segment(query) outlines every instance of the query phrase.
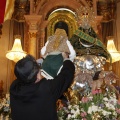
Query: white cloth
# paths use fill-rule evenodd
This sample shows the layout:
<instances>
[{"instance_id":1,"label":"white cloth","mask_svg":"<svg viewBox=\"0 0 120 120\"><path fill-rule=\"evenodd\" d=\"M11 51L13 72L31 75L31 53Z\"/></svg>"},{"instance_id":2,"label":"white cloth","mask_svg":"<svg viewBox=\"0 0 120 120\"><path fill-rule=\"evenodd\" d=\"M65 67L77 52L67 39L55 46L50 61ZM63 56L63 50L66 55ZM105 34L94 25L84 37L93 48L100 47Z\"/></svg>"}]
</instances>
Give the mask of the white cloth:
<instances>
[{"instance_id":1,"label":"white cloth","mask_svg":"<svg viewBox=\"0 0 120 120\"><path fill-rule=\"evenodd\" d=\"M72 61L74 61L75 56L76 58L76 53L74 49L69 40L65 41L67 42L68 47L70 51L69 59ZM42 56L45 56L46 48L49 42L48 40L45 44L46 45L42 47L41 52L40 52Z\"/></svg>"}]
</instances>

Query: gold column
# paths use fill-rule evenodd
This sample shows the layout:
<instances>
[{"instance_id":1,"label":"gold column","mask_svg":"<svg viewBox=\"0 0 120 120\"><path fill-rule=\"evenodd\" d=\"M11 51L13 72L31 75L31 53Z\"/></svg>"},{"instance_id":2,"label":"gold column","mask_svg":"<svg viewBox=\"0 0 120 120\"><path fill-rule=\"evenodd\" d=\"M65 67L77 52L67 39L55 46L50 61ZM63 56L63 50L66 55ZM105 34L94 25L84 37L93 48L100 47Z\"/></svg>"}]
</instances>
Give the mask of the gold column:
<instances>
[{"instance_id":1,"label":"gold column","mask_svg":"<svg viewBox=\"0 0 120 120\"><path fill-rule=\"evenodd\" d=\"M40 54L41 49L44 45L46 41L45 40L46 38L45 33L45 29L48 23L48 21L46 20L44 21L42 21L40 25L39 31L37 33L38 37L37 35L38 42L37 40L37 57L38 59L41 55Z\"/></svg>"},{"instance_id":2,"label":"gold column","mask_svg":"<svg viewBox=\"0 0 120 120\"><path fill-rule=\"evenodd\" d=\"M45 43L45 29L48 23L48 21L43 21L40 27L40 43L41 41L40 47L43 47Z\"/></svg>"},{"instance_id":3,"label":"gold column","mask_svg":"<svg viewBox=\"0 0 120 120\"><path fill-rule=\"evenodd\" d=\"M29 33L28 48L28 53L32 55L36 58L37 54L37 38L36 38L38 30L39 25L41 21L42 16L40 15L25 15L25 17L24 15L25 19L29 26Z\"/></svg>"},{"instance_id":4,"label":"gold column","mask_svg":"<svg viewBox=\"0 0 120 120\"><path fill-rule=\"evenodd\" d=\"M34 56L35 58L36 56L36 51L37 45L36 47L37 43L36 39L37 33L37 31L29 31L29 46L28 53Z\"/></svg>"}]
</instances>

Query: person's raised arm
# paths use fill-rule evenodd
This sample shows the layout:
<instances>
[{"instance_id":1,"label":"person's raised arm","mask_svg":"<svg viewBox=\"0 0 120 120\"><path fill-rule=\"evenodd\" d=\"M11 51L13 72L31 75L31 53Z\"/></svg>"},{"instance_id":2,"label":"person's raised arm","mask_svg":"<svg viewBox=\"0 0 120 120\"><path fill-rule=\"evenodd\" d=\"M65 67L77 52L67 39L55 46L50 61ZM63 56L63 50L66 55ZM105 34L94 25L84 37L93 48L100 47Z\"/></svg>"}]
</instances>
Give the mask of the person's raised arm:
<instances>
[{"instance_id":1,"label":"person's raised arm","mask_svg":"<svg viewBox=\"0 0 120 120\"><path fill-rule=\"evenodd\" d=\"M63 68L62 68L60 73L52 80L51 79L50 87L51 85L52 95L53 93L56 97L56 99L60 97L63 93L64 92L68 89L68 86L69 88L71 84L72 84L74 76L75 71L75 67L73 62L72 61L68 59L68 55L66 53L62 53L64 60L63 64Z\"/></svg>"}]
</instances>

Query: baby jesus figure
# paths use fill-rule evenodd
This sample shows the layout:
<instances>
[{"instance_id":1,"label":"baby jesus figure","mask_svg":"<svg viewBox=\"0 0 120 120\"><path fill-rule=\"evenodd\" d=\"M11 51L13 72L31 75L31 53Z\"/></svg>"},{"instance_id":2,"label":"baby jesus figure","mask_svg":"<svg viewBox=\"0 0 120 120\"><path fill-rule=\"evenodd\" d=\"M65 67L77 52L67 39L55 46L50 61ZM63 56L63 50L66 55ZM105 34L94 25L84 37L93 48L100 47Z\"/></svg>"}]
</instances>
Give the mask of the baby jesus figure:
<instances>
[{"instance_id":1,"label":"baby jesus figure","mask_svg":"<svg viewBox=\"0 0 120 120\"><path fill-rule=\"evenodd\" d=\"M60 71L62 67L63 61L62 53L63 53L67 54L69 59L72 61L73 61L76 56L76 53L73 47L68 39L67 35L64 29L61 29L57 28L54 35L50 36L45 44L45 45L41 50L41 55L44 59L43 63L42 64L41 73L45 78L49 79L53 79Z\"/></svg>"}]
</instances>

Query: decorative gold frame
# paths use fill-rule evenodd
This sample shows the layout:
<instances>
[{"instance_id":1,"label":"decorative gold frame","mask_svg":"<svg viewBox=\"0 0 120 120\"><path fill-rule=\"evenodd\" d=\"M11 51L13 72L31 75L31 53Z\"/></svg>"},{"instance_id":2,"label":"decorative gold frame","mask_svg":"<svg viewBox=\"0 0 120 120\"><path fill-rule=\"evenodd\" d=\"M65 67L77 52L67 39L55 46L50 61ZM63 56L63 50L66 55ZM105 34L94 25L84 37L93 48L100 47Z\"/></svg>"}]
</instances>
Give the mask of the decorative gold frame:
<instances>
[{"instance_id":1,"label":"decorative gold frame","mask_svg":"<svg viewBox=\"0 0 120 120\"><path fill-rule=\"evenodd\" d=\"M71 38L76 29L78 28L77 23L75 17L76 16L72 13L68 11L64 10L60 11L57 11L51 14L50 15L48 19L49 23L47 27L47 37L50 36L54 34L54 28L56 24L57 23L61 21L65 22L68 26L68 38Z\"/></svg>"}]
</instances>

